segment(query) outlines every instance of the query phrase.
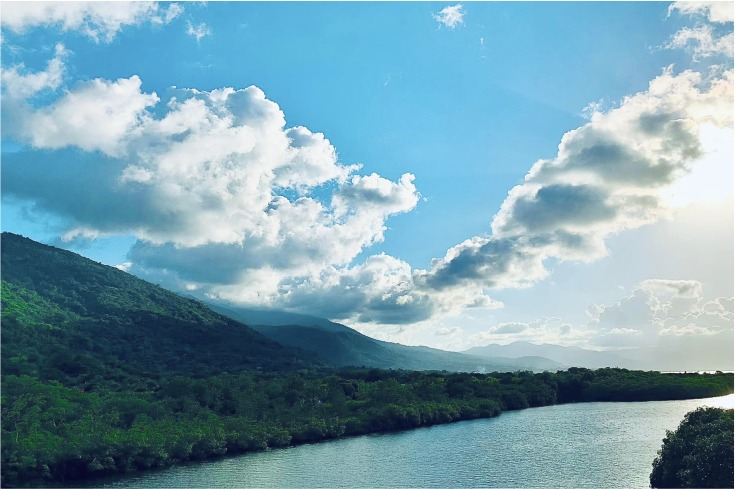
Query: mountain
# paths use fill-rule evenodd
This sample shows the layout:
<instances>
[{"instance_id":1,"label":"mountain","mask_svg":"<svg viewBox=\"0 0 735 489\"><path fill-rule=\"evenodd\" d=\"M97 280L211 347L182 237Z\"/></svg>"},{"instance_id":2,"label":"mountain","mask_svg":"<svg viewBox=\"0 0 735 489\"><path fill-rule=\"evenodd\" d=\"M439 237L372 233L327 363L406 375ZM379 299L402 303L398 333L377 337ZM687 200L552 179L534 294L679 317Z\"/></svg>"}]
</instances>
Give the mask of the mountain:
<instances>
[{"instance_id":1,"label":"mountain","mask_svg":"<svg viewBox=\"0 0 735 489\"><path fill-rule=\"evenodd\" d=\"M38 243L12 233L2 233L2 374L57 375L63 372L65 382L78 384L93 383L95 375L123 380L129 376L155 378L159 372L196 376L253 369L276 370L318 366L322 364L314 354L286 347L232 319L214 312L202 303L182 297L114 268L97 263L74 253Z\"/></svg>"},{"instance_id":2,"label":"mountain","mask_svg":"<svg viewBox=\"0 0 735 489\"><path fill-rule=\"evenodd\" d=\"M321 318L279 311L260 310L210 304L213 309L236 320L249 324L253 329L286 346L298 347L316 353L331 366L359 366L413 370L485 371L546 370L557 370L565 368L563 364L535 355L522 356L514 358L495 357L491 358L446 351L425 347L408 346L373 339L344 325Z\"/></svg>"},{"instance_id":3,"label":"mountain","mask_svg":"<svg viewBox=\"0 0 735 489\"><path fill-rule=\"evenodd\" d=\"M630 368L635 360L625 358L612 352L607 352L588 350L578 347L570 347L548 344L534 344L529 342L517 341L507 345L491 344L481 347L476 347L468 349L463 353L486 357L502 356L516 358L532 355L545 357L569 366L592 368L615 367L623 367ZM634 367L645 369L649 365L638 365Z\"/></svg>"},{"instance_id":4,"label":"mountain","mask_svg":"<svg viewBox=\"0 0 735 489\"><path fill-rule=\"evenodd\" d=\"M732 370L732 363L724 363L718 359L728 357L725 353L714 355L710 358L702 355L692 355L681 349L659 347L637 348L614 351L600 351L588 350L581 348L547 344L534 344L527 342L519 341L506 345L492 344L485 346L468 349L463 353L491 358L501 356L512 358L520 358L530 355L541 356L569 366L591 368L613 367L644 370L673 371L697 371ZM732 345L713 345L707 351L714 351L719 348L731 351Z\"/></svg>"}]
</instances>

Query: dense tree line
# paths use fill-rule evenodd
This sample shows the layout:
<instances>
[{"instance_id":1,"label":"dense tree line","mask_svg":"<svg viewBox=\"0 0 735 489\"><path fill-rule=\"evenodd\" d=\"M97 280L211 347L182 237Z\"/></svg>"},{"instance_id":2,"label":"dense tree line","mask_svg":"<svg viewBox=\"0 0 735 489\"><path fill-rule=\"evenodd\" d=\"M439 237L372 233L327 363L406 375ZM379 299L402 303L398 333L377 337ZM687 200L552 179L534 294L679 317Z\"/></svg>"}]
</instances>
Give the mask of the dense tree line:
<instances>
[{"instance_id":1,"label":"dense tree line","mask_svg":"<svg viewBox=\"0 0 735 489\"><path fill-rule=\"evenodd\" d=\"M611 386L617 396L624 394L628 385L627 400L648 400L721 395L732 391L733 374L701 375L669 375L613 369L573 369L564 372L535 374L527 372L485 374L394 371L369 369L275 372L247 371L221 374L199 379L177 375L163 376L114 390L101 383L90 389L66 386L56 380L44 381L29 375L2 375L2 475L4 487L41 479L62 481L83 477L150 468L185 461L360 434L404 429L456 421L496 416L503 411L558 403L563 392L565 402L609 400L600 386Z\"/></svg>"},{"instance_id":2,"label":"dense tree line","mask_svg":"<svg viewBox=\"0 0 735 489\"><path fill-rule=\"evenodd\" d=\"M708 408L699 408L687 414L675 432L667 430L662 447L653 463L653 469L649 479L652 488L679 488L683 487L694 488L730 488L735 486L733 440L734 432L733 425L734 421L732 409Z\"/></svg>"}]
</instances>

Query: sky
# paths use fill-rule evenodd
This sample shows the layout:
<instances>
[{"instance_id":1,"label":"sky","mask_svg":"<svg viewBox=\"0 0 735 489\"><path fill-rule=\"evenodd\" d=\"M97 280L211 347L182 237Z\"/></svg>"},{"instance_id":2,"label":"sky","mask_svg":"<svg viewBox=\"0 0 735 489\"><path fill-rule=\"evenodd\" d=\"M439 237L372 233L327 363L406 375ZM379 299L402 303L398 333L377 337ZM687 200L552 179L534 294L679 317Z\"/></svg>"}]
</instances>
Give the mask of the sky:
<instances>
[{"instance_id":1,"label":"sky","mask_svg":"<svg viewBox=\"0 0 735 489\"><path fill-rule=\"evenodd\" d=\"M694 355L733 339L733 2L468 2L60 3L4 2L1 7L2 229L82 254L186 295L243 306L286 310L335 319L378 339L459 351L475 346L520 340L601 349L666 346Z\"/></svg>"}]
</instances>

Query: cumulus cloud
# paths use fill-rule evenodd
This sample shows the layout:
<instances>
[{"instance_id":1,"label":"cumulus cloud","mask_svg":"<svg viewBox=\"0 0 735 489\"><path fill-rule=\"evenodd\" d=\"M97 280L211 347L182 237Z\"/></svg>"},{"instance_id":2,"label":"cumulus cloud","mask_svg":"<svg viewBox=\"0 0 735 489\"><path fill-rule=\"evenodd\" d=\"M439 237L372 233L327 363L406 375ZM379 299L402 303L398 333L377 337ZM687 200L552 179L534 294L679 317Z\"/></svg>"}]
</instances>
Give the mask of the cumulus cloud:
<instances>
[{"instance_id":1,"label":"cumulus cloud","mask_svg":"<svg viewBox=\"0 0 735 489\"><path fill-rule=\"evenodd\" d=\"M668 212L659 193L688 173L702 153L700 130L703 125L727 126L732 123L732 71L708 78L690 70L677 75L670 68L651 82L648 90L628 97L608 112L594 112L587 124L564 135L556 157L533 164L523 183L512 189L491 224L492 235L473 237L451 248L426 270L414 269L399 259L378 254L355 266L351 261L369 246L383 240L388 217L414 209L420 196L409 173L392 182L376 174L359 175L357 166L340 164L335 148L324 135L302 127L287 127L284 112L258 88L205 90L173 89L163 96L144 92L138 76L113 81L95 80L72 87L47 105L16 104L15 136L35 148L58 151L52 156L41 153L8 157L3 167L4 193L37 201L37 205L64 216L71 222L65 237L123 234L135 234L140 240L129 255L135 271L183 287L189 282L207 285L201 291L217 298L300 310L360 322L411 323L473 307L499 307L490 296L492 289L529 286L548 276L548 259L589 261L606 255L605 240L612 234L658 220ZM50 181L51 168L66 164L68 182ZM60 69L49 65L47 76L35 86L58 86L52 73Z\"/></svg>"},{"instance_id":2,"label":"cumulus cloud","mask_svg":"<svg viewBox=\"0 0 735 489\"><path fill-rule=\"evenodd\" d=\"M350 272L341 270L367 247L384 239L388 217L413 209L420 199L411 173L391 182L377 174L358 175L359 165L341 165L335 149L324 135L300 126L287 128L283 111L258 88L205 90L171 89L162 100L157 94L144 92L138 76L113 81L94 80L65 91L47 105L18 102L14 108L13 136L37 150L8 155L3 164L3 191L7 195L35 202L36 206L66 219L65 240L130 233L140 238L130 252L130 271L183 289L200 283L211 296L262 304L271 303L304 308L317 293L330 293L336 281L359 290L380 283L384 290L361 297L349 294L332 305L335 318L347 310L376 309L394 300L403 305L415 302L411 312L397 314L409 317L419 314L421 295L404 295L396 278L405 263L385 257L374 257ZM378 315L390 320L388 310Z\"/></svg>"},{"instance_id":3,"label":"cumulus cloud","mask_svg":"<svg viewBox=\"0 0 735 489\"><path fill-rule=\"evenodd\" d=\"M31 144L38 148L53 149L75 146L87 151L98 150L113 156L122 154L128 138L143 122L147 116L146 109L156 104L158 100L156 93L148 94L141 92L141 79L137 76L110 81L98 79L78 85L75 89L68 92L52 105L36 110L19 111L15 127L17 132L21 137L26 136Z\"/></svg>"},{"instance_id":4,"label":"cumulus cloud","mask_svg":"<svg viewBox=\"0 0 735 489\"><path fill-rule=\"evenodd\" d=\"M455 5L445 7L437 13L431 15L435 20L441 24L451 29L455 29L459 25L464 24L464 13L462 4L457 4Z\"/></svg>"},{"instance_id":5,"label":"cumulus cloud","mask_svg":"<svg viewBox=\"0 0 735 489\"><path fill-rule=\"evenodd\" d=\"M459 311L468 303L478 307L500 307L499 303L481 294L462 290L433 291L422 288L414 279L414 272L408 263L385 254L369 256L364 263L355 266L341 267L330 266L304 277L282 280L266 299L271 306L282 308L319 311L328 317L360 323L377 323L392 324L413 323ZM243 294L250 294L241 284L226 288L222 287L214 289L218 297L235 301L243 301Z\"/></svg>"},{"instance_id":6,"label":"cumulus cloud","mask_svg":"<svg viewBox=\"0 0 735 489\"><path fill-rule=\"evenodd\" d=\"M3 5L1 21L3 27L17 33L23 33L35 27L57 27L64 31L78 31L97 42L111 42L124 27L143 23L160 24L169 23L184 10L179 4L173 3L163 7L157 2L8 2Z\"/></svg>"},{"instance_id":7,"label":"cumulus cloud","mask_svg":"<svg viewBox=\"0 0 735 489\"><path fill-rule=\"evenodd\" d=\"M434 289L473 284L477 287L500 288L528 286L549 275L544 263L549 259L587 261L606 255L605 240L613 234L654 222L667 215L668 209L661 197L663 191L688 173L703 153L700 137L701 129L709 124L724 128L732 123L731 110L733 96L731 70L719 78L709 79L696 72L686 71L677 75L668 69L651 82L648 90L628 97L617 107L604 113L596 112L587 124L563 135L556 158L538 161L525 177L525 182L511 190L491 223L492 235L472 238L450 249L443 259L434 260L430 270L421 274L421 280Z\"/></svg>"},{"instance_id":8,"label":"cumulus cloud","mask_svg":"<svg viewBox=\"0 0 735 489\"><path fill-rule=\"evenodd\" d=\"M641 282L632 294L610 305L591 305L588 309L589 325L596 333L594 344L600 346L628 347L633 346L656 346L661 344L662 337L671 336L677 337L726 334L731 336L733 328L732 298L716 298L705 301L701 282L693 280L650 279Z\"/></svg>"},{"instance_id":9,"label":"cumulus cloud","mask_svg":"<svg viewBox=\"0 0 735 489\"><path fill-rule=\"evenodd\" d=\"M531 341L535 343L545 343L573 345L586 343L591 335L591 331L585 328L576 328L557 317L547 317L526 322L506 322L491 326L487 330L468 336L466 344L470 346L479 344L498 343L503 344L514 341Z\"/></svg>"}]
</instances>

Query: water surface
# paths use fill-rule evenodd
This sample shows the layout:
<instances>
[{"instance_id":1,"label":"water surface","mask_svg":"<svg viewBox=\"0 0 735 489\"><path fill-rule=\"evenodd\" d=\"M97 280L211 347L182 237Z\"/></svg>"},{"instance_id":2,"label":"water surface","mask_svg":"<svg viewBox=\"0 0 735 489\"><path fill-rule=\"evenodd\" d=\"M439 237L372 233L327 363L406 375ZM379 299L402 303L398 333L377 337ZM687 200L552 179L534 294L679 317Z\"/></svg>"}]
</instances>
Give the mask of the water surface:
<instances>
[{"instance_id":1,"label":"water surface","mask_svg":"<svg viewBox=\"0 0 735 489\"><path fill-rule=\"evenodd\" d=\"M463 422L396 433L363 436L244 455L212 462L197 463L121 478L95 481L95 487L160 488L166 487L269 488L477 488L486 487L647 488L652 463L667 429L675 430L686 413L700 406L734 407L734 395L696 400L635 403L587 403L559 405L504 413L496 418Z\"/></svg>"}]
</instances>

